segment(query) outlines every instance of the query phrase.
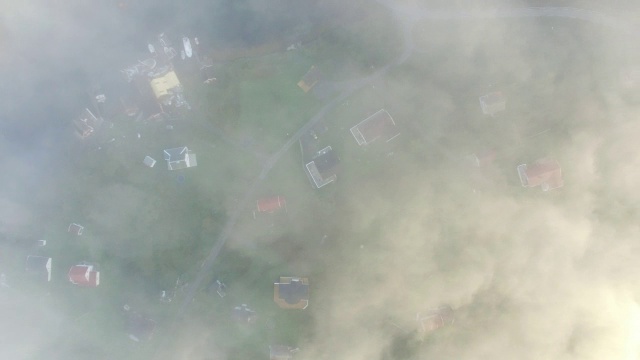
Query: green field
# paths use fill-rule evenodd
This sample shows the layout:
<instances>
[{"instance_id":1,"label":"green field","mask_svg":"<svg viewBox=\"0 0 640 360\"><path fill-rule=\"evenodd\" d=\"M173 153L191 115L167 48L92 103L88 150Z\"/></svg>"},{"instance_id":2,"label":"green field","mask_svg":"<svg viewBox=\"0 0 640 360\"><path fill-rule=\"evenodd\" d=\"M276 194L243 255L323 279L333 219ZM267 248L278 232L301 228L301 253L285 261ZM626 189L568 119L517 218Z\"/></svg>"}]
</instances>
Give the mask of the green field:
<instances>
[{"instance_id":1,"label":"green field","mask_svg":"<svg viewBox=\"0 0 640 360\"><path fill-rule=\"evenodd\" d=\"M118 140L101 149L69 147L70 168L61 177L58 195L66 199L38 228L49 242L45 251L54 258L53 280L46 289L17 276L12 281L28 283L24 289L43 296L45 307L59 310L72 329L54 338L77 337L87 342L85 349L72 340L53 342L46 351L64 356L129 359L224 358L240 360L266 358L269 345L341 344L327 329L387 329L389 319L412 330L401 337L391 330L382 359L409 359L421 350L436 347L439 337L418 345L412 336L415 308L449 298L438 284L459 282L484 270L490 253L501 247L515 247L519 242L501 229L486 229L479 214L509 212L518 200L545 207L538 190L522 189L514 167L550 155L566 165L567 182L578 177L570 165L576 153L567 150L573 143L586 147L594 129L604 130L603 91L613 88L620 47L607 52L598 47L609 33L590 25L567 20L433 21L418 24L413 34L418 52L378 81L359 90L328 113L323 122L328 131L319 135L319 145L332 147L341 159L337 182L314 190L305 175L298 145L286 152L256 191L256 198L285 196L288 210L274 214L254 214L253 203L243 210L228 243L196 293L184 317L176 317L188 282L193 281L228 219L259 174L267 155L274 153L327 102L305 93L296 84L312 64L319 66L331 82L367 74L394 59L399 49L393 21L381 8L375 7L364 16L323 30L302 49L218 64L219 80L215 85L205 85L186 74L183 81L193 111L170 131L160 125L141 125L122 118L103 134ZM348 129L383 107L393 116L402 134L392 142L359 147ZM280 276L309 276L312 287L309 310L297 311L279 309L273 300L273 283ZM158 321L155 337L146 343L132 343L124 333L124 303ZM102 284L96 289L79 289L68 283L65 270L83 259L101 264ZM198 155L198 168L167 172L161 150L185 145ZM493 117L482 115L477 97L499 89L508 96L507 110ZM499 154L489 169L473 169L467 156L491 148ZM231 319L232 308L245 303L259 315L256 324L240 324ZM19 273L26 255L41 250L26 246L6 268ZM577 193L566 190L547 197L565 206ZM370 296L391 281L404 302L391 295ZM173 289L180 278L175 299L169 304L159 302L160 291ZM87 226L82 237L74 237L65 230L70 221ZM621 206L602 211L613 218L623 213L628 222L635 217ZM215 279L228 286L224 299L215 293ZM154 169L142 166L145 154L159 161ZM493 209L492 195L499 195L500 211ZM602 198L620 196L600 188ZM434 272L440 275L439 283L429 280ZM463 327L438 336L467 331ZM603 163L616 154L601 154Z\"/></svg>"}]
</instances>

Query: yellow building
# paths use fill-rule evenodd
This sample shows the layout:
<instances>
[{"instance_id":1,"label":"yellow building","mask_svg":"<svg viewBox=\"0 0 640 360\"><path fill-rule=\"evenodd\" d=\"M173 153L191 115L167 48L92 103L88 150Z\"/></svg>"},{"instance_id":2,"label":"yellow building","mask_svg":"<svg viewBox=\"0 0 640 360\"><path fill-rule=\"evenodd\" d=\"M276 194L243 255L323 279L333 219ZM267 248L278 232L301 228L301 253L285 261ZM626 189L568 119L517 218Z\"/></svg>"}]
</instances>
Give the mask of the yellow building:
<instances>
[{"instance_id":1,"label":"yellow building","mask_svg":"<svg viewBox=\"0 0 640 360\"><path fill-rule=\"evenodd\" d=\"M165 75L154 78L150 82L151 87L157 99L161 102L168 98L171 98L172 93L171 90L180 86L180 83L175 72L173 71L168 71Z\"/></svg>"}]
</instances>

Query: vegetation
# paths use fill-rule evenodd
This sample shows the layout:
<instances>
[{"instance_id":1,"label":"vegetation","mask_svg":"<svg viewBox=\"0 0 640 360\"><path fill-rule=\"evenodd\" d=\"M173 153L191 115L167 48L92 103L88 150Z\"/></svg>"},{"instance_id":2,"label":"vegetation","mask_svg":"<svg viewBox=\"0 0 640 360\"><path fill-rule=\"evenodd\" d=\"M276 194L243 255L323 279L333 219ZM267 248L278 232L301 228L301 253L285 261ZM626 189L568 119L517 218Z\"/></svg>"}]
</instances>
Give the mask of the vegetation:
<instances>
[{"instance_id":1,"label":"vegetation","mask_svg":"<svg viewBox=\"0 0 640 360\"><path fill-rule=\"evenodd\" d=\"M476 189L522 196L513 166L550 154L558 154L566 142L584 125L604 120L596 115L587 119L573 117L584 106L601 101L598 90L607 86L612 69L592 65L606 62L591 26L564 21L438 22L420 23L414 34L419 52L373 85L364 87L326 115L327 132L319 135L319 143L332 146L341 158L339 182L313 192L303 172L299 149L295 146L283 156L256 192L256 198L280 195L287 198L287 212L257 215L245 208L223 255L217 259L183 318L175 318L187 282L192 280L238 202L256 179L267 156L272 154L318 111L324 103L295 86L311 65L318 65L331 81L344 79L346 73L359 76L392 61L398 52L399 43L390 14L375 6L362 17L321 29L318 37L300 50L219 64L219 81L213 86L200 84L192 73L183 76L194 111L171 131L158 124L133 124L130 119L118 119L102 136L116 140L98 148L90 146L69 149L71 164L60 177L59 211L45 215L41 230L50 242L46 251L55 259L54 279L49 290L73 324L70 334L88 340L87 348L77 347L73 341L55 343L45 350L71 357L90 356L101 358L176 358L194 353L227 354L227 360L261 358L270 344L303 344L314 339L317 322L323 320L308 311L283 311L273 301L273 282L281 275L306 275L322 289L340 274L362 274L353 288L362 289L378 284L383 276L388 240L385 225L401 222L405 204L415 195L410 189L428 177L429 189L424 200L443 205L440 213L431 214L433 231L442 236L429 250L435 260L413 275L425 280L434 269L445 270L454 280L458 273L451 265L463 261L479 267L464 249L468 237L488 238L494 235L474 233L473 222L443 225L448 217L468 216L482 209L483 195L472 196ZM389 110L403 134L391 143L365 149L354 142L348 129L380 108ZM265 41L256 35L270 24L268 18L244 27L257 17L244 1L226 1L219 15L241 27L232 32L242 40ZM125 302L160 322L156 337L147 343L134 345L123 335ZM99 263L105 277L100 287L86 291L67 284L65 269L82 259ZM198 154L198 167L176 172L166 171L160 150L184 144ZM481 182L471 176L463 157L478 151L496 148L499 154L494 171ZM409 359L430 343L417 343L413 334L394 334L383 359ZM478 95L499 89L509 95L508 112L489 119L480 113ZM239 324L231 318L231 308L244 303L258 312L257 324ZM312 312L326 315L335 294L313 293ZM65 231L70 221L86 224L86 233L76 238ZM158 301L161 290L177 292L174 301L168 304ZM142 167L142 158L149 153L159 161L155 168ZM227 285L227 296L221 298L216 292L218 279ZM427 252L423 243L410 250L419 255ZM37 249L31 247L20 250L18 259ZM559 92L572 94L569 102L559 100ZM591 76L576 83L585 68ZM106 347L102 338L119 339ZM506 68L500 58L514 58ZM452 200L449 193L468 194ZM11 264L16 273L23 263ZM451 36L432 36L448 32Z\"/></svg>"}]
</instances>

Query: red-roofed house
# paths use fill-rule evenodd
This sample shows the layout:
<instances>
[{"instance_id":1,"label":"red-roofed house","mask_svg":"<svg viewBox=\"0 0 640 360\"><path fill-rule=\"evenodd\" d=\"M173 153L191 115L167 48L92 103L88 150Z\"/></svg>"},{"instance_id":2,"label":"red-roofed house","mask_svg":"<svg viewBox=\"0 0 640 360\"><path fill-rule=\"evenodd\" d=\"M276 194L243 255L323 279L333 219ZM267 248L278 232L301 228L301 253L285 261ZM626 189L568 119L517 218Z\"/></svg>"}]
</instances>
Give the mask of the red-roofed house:
<instances>
[{"instance_id":1,"label":"red-roofed house","mask_svg":"<svg viewBox=\"0 0 640 360\"><path fill-rule=\"evenodd\" d=\"M495 159L497 154L495 150L492 149L490 150L483 151L476 153L473 154L472 157L473 162L476 167L483 167L492 164Z\"/></svg>"},{"instance_id":2,"label":"red-roofed house","mask_svg":"<svg viewBox=\"0 0 640 360\"><path fill-rule=\"evenodd\" d=\"M556 160L548 158L538 159L534 164L529 166L525 164L518 165L517 170L523 187L532 187L541 186L543 191L547 191L558 188L563 186L563 182L560 164Z\"/></svg>"},{"instance_id":3,"label":"red-roofed house","mask_svg":"<svg viewBox=\"0 0 640 360\"><path fill-rule=\"evenodd\" d=\"M310 91L321 79L322 75L318 68L314 64L297 84L305 93Z\"/></svg>"},{"instance_id":4,"label":"red-roofed house","mask_svg":"<svg viewBox=\"0 0 640 360\"><path fill-rule=\"evenodd\" d=\"M358 145L366 145L380 139L386 142L389 142L400 134L392 117L386 110L380 108L380 110L363 120L359 123L351 128L350 130Z\"/></svg>"},{"instance_id":5,"label":"red-roofed house","mask_svg":"<svg viewBox=\"0 0 640 360\"><path fill-rule=\"evenodd\" d=\"M443 327L454 323L454 314L452 308L448 306L443 306L436 308L432 309L424 313L418 313L416 319L418 322L419 327L418 330L422 337L423 337L436 330Z\"/></svg>"},{"instance_id":6,"label":"red-roofed house","mask_svg":"<svg viewBox=\"0 0 640 360\"><path fill-rule=\"evenodd\" d=\"M76 285L84 287L98 287L100 280L100 272L92 265L83 264L77 265L71 267L68 273L68 275L70 282Z\"/></svg>"},{"instance_id":7,"label":"red-roofed house","mask_svg":"<svg viewBox=\"0 0 640 360\"><path fill-rule=\"evenodd\" d=\"M259 199L257 202L257 212L265 212L272 213L284 208L286 212L286 203L285 198L280 196L275 197Z\"/></svg>"}]
</instances>

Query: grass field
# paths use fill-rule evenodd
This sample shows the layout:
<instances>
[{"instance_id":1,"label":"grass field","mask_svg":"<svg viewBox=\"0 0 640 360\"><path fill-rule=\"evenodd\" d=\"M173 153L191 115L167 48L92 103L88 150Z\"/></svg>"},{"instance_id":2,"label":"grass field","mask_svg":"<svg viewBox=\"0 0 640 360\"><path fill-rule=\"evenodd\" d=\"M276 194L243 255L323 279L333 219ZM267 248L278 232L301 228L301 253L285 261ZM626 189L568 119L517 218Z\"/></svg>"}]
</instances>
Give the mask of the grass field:
<instances>
[{"instance_id":1,"label":"grass field","mask_svg":"<svg viewBox=\"0 0 640 360\"><path fill-rule=\"evenodd\" d=\"M196 106L195 116L220 128L222 134L256 152L267 154L274 152L283 142L315 113L321 104L309 94L305 94L296 84L313 63L312 59L297 52L284 52L253 59L239 59L225 65L220 71L219 80L215 86L197 85L193 95Z\"/></svg>"},{"instance_id":2,"label":"grass field","mask_svg":"<svg viewBox=\"0 0 640 360\"><path fill-rule=\"evenodd\" d=\"M171 289L179 277L184 283L195 277L227 218L259 173L265 155L274 152L323 105L310 94L305 94L295 85L312 64L320 66L330 79L343 79L345 73L362 74L390 60L397 51L397 41L389 15L376 9L363 19L329 30L303 50L221 64L218 84L209 87L189 78L184 81L193 112L172 130L120 121L108 134L118 140L101 150L81 148L70 154L78 168L64 178L60 191L67 200L40 227L50 244L42 251L54 258L53 281L46 287L33 286L35 293L52 293L52 309L59 309L72 324L69 336L82 337L105 358L191 358L205 354L241 360L266 357L269 344L300 346L317 340L319 324L342 310L334 308L346 291L374 289L389 272L379 264L402 266L388 256L395 240L389 230L422 208L406 209L418 192L424 204L441 204L429 216L429 233L442 240L432 246L428 242L405 251L436 259L410 275L422 280L438 269L454 282L461 273L451 265L461 262L481 266L465 247L468 238L490 238L493 234L476 234L472 224L447 220L461 217L473 224L488 198L484 193L502 193L518 200L540 196L521 188L514 166L548 155L557 156L570 174L571 157L561 155L569 142L581 140L574 134L605 119L595 111L602 106L600 89L611 85L612 55L597 47L600 31L581 23L551 20L489 22L431 22L418 25L414 34L419 52L374 84L358 91L326 116L327 132L318 136L321 145L331 145L341 159L338 181L321 189L313 189L304 172L299 149L296 145L285 154L258 189L255 198L282 196L287 200L287 213L253 215L253 208L245 209L226 248L216 261L183 319L174 319L183 291L169 305L159 302L160 291ZM390 111L402 134L391 143L359 147L348 129L381 108ZM285 275L310 277L311 299L308 311L281 310L273 301L273 282ZM125 338L121 306L126 303L155 319L159 323L155 338L139 345ZM67 267L84 260L98 262L104 275L98 289L79 289L67 283ZM198 167L177 172L167 172L161 150L185 144L198 155ZM482 115L477 97L498 88L508 95L507 111L492 117ZM496 149L499 155L492 169L475 178L465 156L486 149ZM257 324L238 324L231 317L232 308L245 303L259 314ZM388 359L409 356L413 350L401 340L390 345ZM6 268L19 273L25 256L36 249L23 247ZM70 341L52 345L61 354L85 354ZM85 234L76 238L65 231L70 221L86 225ZM333 289L342 276L355 278L353 288L335 288L336 293L316 291ZM344 294L355 304L367 297L367 291ZM228 285L224 299L215 293L215 279ZM146 154L159 161L153 170L141 164ZM434 292L424 295L432 301L441 294ZM113 339L105 349L103 338Z\"/></svg>"}]
</instances>

